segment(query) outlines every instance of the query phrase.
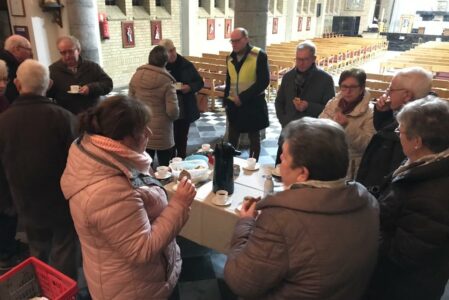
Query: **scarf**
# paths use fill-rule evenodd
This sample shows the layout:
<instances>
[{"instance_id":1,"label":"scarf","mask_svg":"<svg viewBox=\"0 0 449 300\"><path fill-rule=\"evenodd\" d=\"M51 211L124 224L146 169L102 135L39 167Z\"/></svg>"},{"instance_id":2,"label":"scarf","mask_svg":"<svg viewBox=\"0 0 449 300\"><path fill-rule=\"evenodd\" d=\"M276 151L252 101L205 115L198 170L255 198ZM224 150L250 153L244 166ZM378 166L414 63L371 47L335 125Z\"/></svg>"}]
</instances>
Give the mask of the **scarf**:
<instances>
[{"instance_id":1,"label":"scarf","mask_svg":"<svg viewBox=\"0 0 449 300\"><path fill-rule=\"evenodd\" d=\"M409 159L402 165L395 170L393 174L393 178L413 168L420 166L426 165L433 162L449 157L449 148L441 152L434 154L426 155L420 158L414 162L412 164Z\"/></svg>"},{"instance_id":2,"label":"scarf","mask_svg":"<svg viewBox=\"0 0 449 300\"><path fill-rule=\"evenodd\" d=\"M89 137L92 144L101 149L109 153L125 164L129 165L133 168L146 175L150 174L151 163L152 161L151 157L146 152L140 153L134 151L118 141L99 135L84 136Z\"/></svg>"},{"instance_id":3,"label":"scarf","mask_svg":"<svg viewBox=\"0 0 449 300\"><path fill-rule=\"evenodd\" d=\"M343 97L339 100L338 106L343 114L347 115L347 114L351 113L358 104L362 101L364 97L364 93L362 93L355 101L351 102L346 101Z\"/></svg>"}]
</instances>

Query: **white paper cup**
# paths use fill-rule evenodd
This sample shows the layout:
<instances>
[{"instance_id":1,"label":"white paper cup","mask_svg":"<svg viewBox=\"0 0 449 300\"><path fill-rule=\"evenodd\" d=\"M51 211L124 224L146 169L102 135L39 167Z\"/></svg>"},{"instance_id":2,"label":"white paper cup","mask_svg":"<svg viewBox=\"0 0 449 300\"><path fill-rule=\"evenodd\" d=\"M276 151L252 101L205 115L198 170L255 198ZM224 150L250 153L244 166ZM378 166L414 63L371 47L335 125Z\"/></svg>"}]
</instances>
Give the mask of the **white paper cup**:
<instances>
[{"instance_id":1,"label":"white paper cup","mask_svg":"<svg viewBox=\"0 0 449 300\"><path fill-rule=\"evenodd\" d=\"M254 169L256 165L257 160L254 158L249 158L246 160L247 168L250 169Z\"/></svg>"},{"instance_id":2,"label":"white paper cup","mask_svg":"<svg viewBox=\"0 0 449 300\"><path fill-rule=\"evenodd\" d=\"M225 205L227 202L228 196L228 192L225 190L217 190L215 196L215 203L218 205Z\"/></svg>"},{"instance_id":3,"label":"white paper cup","mask_svg":"<svg viewBox=\"0 0 449 300\"><path fill-rule=\"evenodd\" d=\"M183 83L181 82L176 82L175 85L176 90L181 90L182 88Z\"/></svg>"},{"instance_id":4,"label":"white paper cup","mask_svg":"<svg viewBox=\"0 0 449 300\"><path fill-rule=\"evenodd\" d=\"M180 157L175 157L171 159L170 162L171 163L183 162L182 161L184 160Z\"/></svg>"},{"instance_id":5,"label":"white paper cup","mask_svg":"<svg viewBox=\"0 0 449 300\"><path fill-rule=\"evenodd\" d=\"M202 151L209 151L211 146L209 145L211 144L202 144L201 147Z\"/></svg>"},{"instance_id":6,"label":"white paper cup","mask_svg":"<svg viewBox=\"0 0 449 300\"><path fill-rule=\"evenodd\" d=\"M160 166L156 168L158 175L158 177L164 177L168 174L169 168L166 166Z\"/></svg>"},{"instance_id":7,"label":"white paper cup","mask_svg":"<svg viewBox=\"0 0 449 300\"><path fill-rule=\"evenodd\" d=\"M80 86L78 85L70 85L70 92L75 93L79 93Z\"/></svg>"}]
</instances>

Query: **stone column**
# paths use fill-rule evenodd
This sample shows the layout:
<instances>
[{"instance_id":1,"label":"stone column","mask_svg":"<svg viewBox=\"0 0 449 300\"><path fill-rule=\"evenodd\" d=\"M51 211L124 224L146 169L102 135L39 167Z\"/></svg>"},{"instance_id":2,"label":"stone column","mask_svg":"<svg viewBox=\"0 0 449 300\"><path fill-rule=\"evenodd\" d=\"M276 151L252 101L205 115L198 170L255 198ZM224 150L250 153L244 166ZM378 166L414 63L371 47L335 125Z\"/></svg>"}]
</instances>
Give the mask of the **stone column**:
<instances>
[{"instance_id":1,"label":"stone column","mask_svg":"<svg viewBox=\"0 0 449 300\"><path fill-rule=\"evenodd\" d=\"M88 59L100 64L101 60L101 52L97 4L95 0L67 0L65 9L69 12L68 14L70 33L72 35L79 39L82 47L82 57Z\"/></svg>"},{"instance_id":2,"label":"stone column","mask_svg":"<svg viewBox=\"0 0 449 300\"><path fill-rule=\"evenodd\" d=\"M264 49L266 48L267 25L268 15L268 0L248 0L246 1L235 1L234 28L239 27L243 27L247 29L249 33L251 44Z\"/></svg>"},{"instance_id":3,"label":"stone column","mask_svg":"<svg viewBox=\"0 0 449 300\"><path fill-rule=\"evenodd\" d=\"M285 35L286 41L291 41L293 36L293 29L296 33L297 27L297 22L298 18L296 13L297 9L297 0L287 0L286 3L287 7L285 11L286 13L286 33Z\"/></svg>"},{"instance_id":4,"label":"stone column","mask_svg":"<svg viewBox=\"0 0 449 300\"><path fill-rule=\"evenodd\" d=\"M181 29L180 27L181 34L181 38L182 52L179 52L183 55L195 55L195 45L198 45L197 39L198 35L196 31L196 26L198 19L198 1L181 1L180 5L181 17Z\"/></svg>"}]
</instances>

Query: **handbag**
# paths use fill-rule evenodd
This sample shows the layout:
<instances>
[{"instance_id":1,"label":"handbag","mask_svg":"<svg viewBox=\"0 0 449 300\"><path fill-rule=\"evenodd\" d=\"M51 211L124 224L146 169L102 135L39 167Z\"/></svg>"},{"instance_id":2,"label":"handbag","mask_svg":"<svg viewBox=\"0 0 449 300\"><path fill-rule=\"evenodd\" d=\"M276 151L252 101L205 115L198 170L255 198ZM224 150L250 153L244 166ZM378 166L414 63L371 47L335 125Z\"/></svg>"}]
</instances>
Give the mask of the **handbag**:
<instances>
[{"instance_id":1,"label":"handbag","mask_svg":"<svg viewBox=\"0 0 449 300\"><path fill-rule=\"evenodd\" d=\"M198 109L200 113L203 113L208 111L208 95L200 93L197 93L196 96L196 100Z\"/></svg>"}]
</instances>

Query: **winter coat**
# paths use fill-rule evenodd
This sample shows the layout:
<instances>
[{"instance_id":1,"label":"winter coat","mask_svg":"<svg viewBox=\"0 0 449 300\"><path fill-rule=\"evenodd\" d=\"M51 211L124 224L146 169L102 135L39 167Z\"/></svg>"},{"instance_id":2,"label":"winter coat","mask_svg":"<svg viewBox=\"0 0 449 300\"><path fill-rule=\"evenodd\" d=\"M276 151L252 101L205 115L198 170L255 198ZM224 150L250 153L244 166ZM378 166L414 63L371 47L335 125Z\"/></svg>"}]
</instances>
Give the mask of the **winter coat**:
<instances>
[{"instance_id":1,"label":"winter coat","mask_svg":"<svg viewBox=\"0 0 449 300\"><path fill-rule=\"evenodd\" d=\"M240 132L252 132L261 130L269 126L268 110L265 98L265 90L269 84L270 77L268 61L266 53L262 50L260 50L257 55L256 68L256 82L246 89L238 94L241 102L241 106L237 106L228 98L230 93L231 80L228 71L226 78L226 84L223 104L226 108L226 112L230 125L234 127ZM238 74L248 55L254 55L251 51L252 46L248 45L245 54L239 63L237 60L237 55L234 51L226 60L232 60L232 65L233 63Z\"/></svg>"},{"instance_id":2,"label":"winter coat","mask_svg":"<svg viewBox=\"0 0 449 300\"><path fill-rule=\"evenodd\" d=\"M179 119L183 119L191 123L199 119L200 115L197 104L195 95L204 85L203 79L199 74L194 65L189 61L177 53L177 57L174 63L168 63L166 68L175 79L177 82L181 82L190 86L191 91L185 94L180 91L177 91L177 95L180 113L179 114Z\"/></svg>"},{"instance_id":3,"label":"winter coat","mask_svg":"<svg viewBox=\"0 0 449 300\"><path fill-rule=\"evenodd\" d=\"M112 91L113 85L113 81L97 63L79 57L78 68L77 72L75 73L68 69L66 65L60 60L49 66L50 73L50 77L53 81L53 84L47 95L55 99L58 104L70 111L75 115L80 113L97 104L100 98L100 96L105 95ZM70 85L87 85L89 88L89 95L73 94L67 93L70 89Z\"/></svg>"},{"instance_id":4,"label":"winter coat","mask_svg":"<svg viewBox=\"0 0 449 300\"><path fill-rule=\"evenodd\" d=\"M188 218L187 209L175 201L167 203L167 198L163 188L156 185L146 185L136 170L126 167L133 164L122 157L114 156L91 143L86 135L80 140L75 141L70 148L67 166L61 179L61 185L64 193L70 204L70 209L81 244L83 259L83 268L91 297L96 300L155 299L166 299L171 293L178 279L181 268L181 260L179 248L176 243L175 238Z\"/></svg>"},{"instance_id":5,"label":"winter coat","mask_svg":"<svg viewBox=\"0 0 449 300\"><path fill-rule=\"evenodd\" d=\"M305 72L305 79L299 95L297 94L298 90L295 80L297 70L294 68L286 73L282 79L281 85L277 94L275 102L276 114L283 129L289 122L305 117L303 116L318 117L323 110L327 102L335 96L335 91L333 79L329 74L313 65L309 70ZM296 97L299 97L304 100L308 101L308 108L303 112L297 111L292 100Z\"/></svg>"},{"instance_id":6,"label":"winter coat","mask_svg":"<svg viewBox=\"0 0 449 300\"><path fill-rule=\"evenodd\" d=\"M166 69L147 64L139 67L129 83L129 95L145 103L150 108L150 122L149 126L152 132L148 142L147 148L153 150L166 150L174 147L173 121L177 119L179 115L178 101L174 84L176 80L170 75Z\"/></svg>"},{"instance_id":7,"label":"winter coat","mask_svg":"<svg viewBox=\"0 0 449 300\"><path fill-rule=\"evenodd\" d=\"M393 111L382 112L378 111L374 108L373 118L374 126L377 131L373 136L364 153L361 160L356 178L356 180L366 186L369 191L378 198L380 191L384 185L388 183L387 179L395 169L396 170L405 158L398 135L394 131L398 124L393 115Z\"/></svg>"},{"instance_id":8,"label":"winter coat","mask_svg":"<svg viewBox=\"0 0 449 300\"><path fill-rule=\"evenodd\" d=\"M346 116L348 120L348 124L344 127L349 145L349 155L350 161L347 179L354 179L356 174L363 154L375 131L373 124L373 109L369 106L370 100L370 93L365 90L362 101L349 113ZM328 102L319 117L320 118L334 119L336 113L339 109L338 105L342 97L341 93L340 93Z\"/></svg>"},{"instance_id":9,"label":"winter coat","mask_svg":"<svg viewBox=\"0 0 449 300\"><path fill-rule=\"evenodd\" d=\"M77 133L77 124L75 116L68 111L55 104L51 99L41 96L29 94L22 94L13 102L7 110L0 115L0 211L11 205L13 201L22 222L27 226L32 226L36 228L46 228L58 226L73 226L68 205L61 190L59 182L65 167L69 148Z\"/></svg>"},{"instance_id":10,"label":"winter coat","mask_svg":"<svg viewBox=\"0 0 449 300\"><path fill-rule=\"evenodd\" d=\"M303 299L338 300L358 299L365 289L375 265L378 245L378 212L377 201L364 187L357 183L340 180L326 187L302 184L264 199L256 205L261 212L257 219L247 218L238 220L231 243L231 248L224 272L226 282L237 295L250 299Z\"/></svg>"},{"instance_id":11,"label":"winter coat","mask_svg":"<svg viewBox=\"0 0 449 300\"><path fill-rule=\"evenodd\" d=\"M444 154L432 160L422 164L418 164L394 175L389 187L379 198L380 211L381 243L378 264L371 283L370 293L370 299L395 300L403 299L412 300L439 300L444 291L445 286L449 276L449 212L448 197L449 175L449 150L445 150Z\"/></svg>"}]
</instances>

